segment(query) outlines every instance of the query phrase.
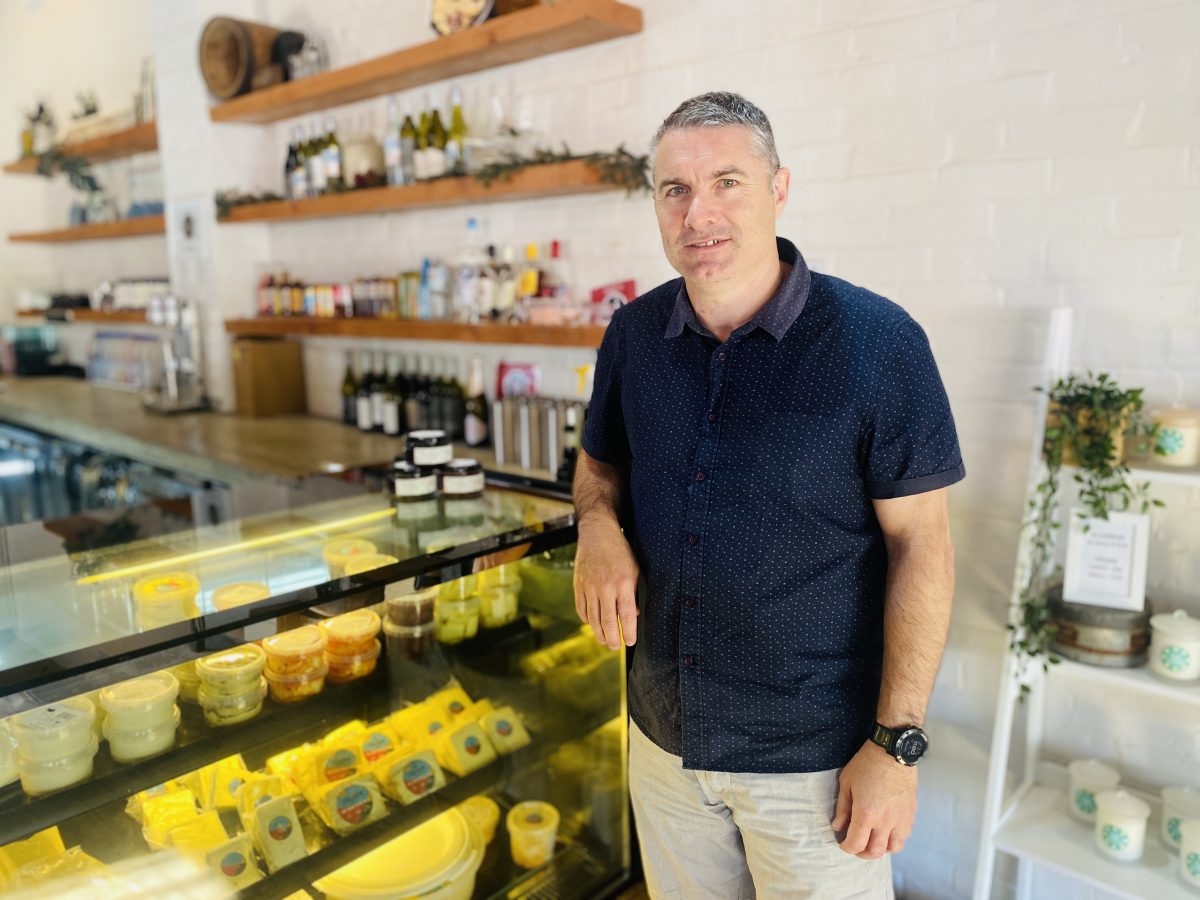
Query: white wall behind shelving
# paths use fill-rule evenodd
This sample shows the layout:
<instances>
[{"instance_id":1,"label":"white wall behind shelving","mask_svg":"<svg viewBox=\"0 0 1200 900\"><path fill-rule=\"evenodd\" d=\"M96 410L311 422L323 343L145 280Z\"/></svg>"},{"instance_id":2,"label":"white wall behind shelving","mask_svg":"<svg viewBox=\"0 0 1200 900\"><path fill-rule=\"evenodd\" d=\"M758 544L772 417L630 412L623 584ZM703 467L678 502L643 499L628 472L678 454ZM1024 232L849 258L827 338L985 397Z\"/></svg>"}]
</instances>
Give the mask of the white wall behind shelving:
<instances>
[{"instance_id":1,"label":"white wall behind shelving","mask_svg":"<svg viewBox=\"0 0 1200 900\"><path fill-rule=\"evenodd\" d=\"M905 305L928 330L957 414L969 479L951 491L959 584L951 640L931 711L935 753L923 770L918 829L895 867L906 898L963 898L970 891L1007 597L1034 423L1031 385L1037 380L1046 309L1063 302L1077 307L1074 365L1109 370L1126 384L1146 386L1149 403L1200 402L1200 7L1194 0L797 0L645 0L643 34L464 78L468 101L495 89L529 97L547 135L582 151L626 145L641 153L658 122L684 97L715 87L742 91L770 114L794 188L779 231L796 240L814 267L863 284ZM199 29L210 14L228 14L317 31L338 66L426 40L426 0L241 0L137 3L0 0L0 118L28 104L40 79L67 98L101 59L110 91L133 92L140 56L152 46L160 62L165 180L169 204L208 200L216 188L277 189L291 121L260 127L211 124L194 62ZM564 240L583 286L634 276L643 290L667 278L649 200L614 194L388 216L216 228L207 265L207 345L216 395L230 401L227 346L220 319L252 313L257 275L278 268L326 278L385 272L455 248L467 216L478 212L493 241ZM65 285L102 266L150 265L129 242L96 250L0 247L0 310L10 303L16 287L39 279ZM1175 587L1200 584L1200 490L1171 489L1169 510L1157 518L1151 582ZM19 231L65 221L66 203L32 180L0 175L0 227ZM311 407L319 414L335 415L344 342L314 341L305 349ZM1122 763L1144 783L1195 761L1195 746L1158 740L1122 744ZM556 391L573 389L573 367L592 358L588 351L518 349L509 358L540 358ZM1098 746L1118 718L1105 718L1105 706L1079 702L1071 725L1082 744ZM1159 735L1166 712L1154 705L1121 713L1121 728ZM383 98L335 111L344 129L371 111L377 128L385 118ZM1092 896L1057 882L1042 897ZM509 349L485 348L489 365Z\"/></svg>"}]
</instances>

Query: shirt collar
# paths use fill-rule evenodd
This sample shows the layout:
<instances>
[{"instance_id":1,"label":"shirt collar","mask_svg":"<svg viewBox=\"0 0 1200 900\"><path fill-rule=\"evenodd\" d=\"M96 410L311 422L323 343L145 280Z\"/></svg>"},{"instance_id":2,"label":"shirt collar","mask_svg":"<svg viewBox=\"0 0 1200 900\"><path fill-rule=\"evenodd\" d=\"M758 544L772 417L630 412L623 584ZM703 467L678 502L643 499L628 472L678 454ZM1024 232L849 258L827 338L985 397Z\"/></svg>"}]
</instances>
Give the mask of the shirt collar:
<instances>
[{"instance_id":1,"label":"shirt collar","mask_svg":"<svg viewBox=\"0 0 1200 900\"><path fill-rule=\"evenodd\" d=\"M776 292L744 328L748 331L760 326L777 340L781 340L802 312L811 286L811 273L800 253L793 243L783 237L776 237L779 259L793 267ZM709 335L708 331L697 319L686 290L686 282L681 280L672 314L664 332L665 339L681 336L685 325L702 335Z\"/></svg>"}]
</instances>

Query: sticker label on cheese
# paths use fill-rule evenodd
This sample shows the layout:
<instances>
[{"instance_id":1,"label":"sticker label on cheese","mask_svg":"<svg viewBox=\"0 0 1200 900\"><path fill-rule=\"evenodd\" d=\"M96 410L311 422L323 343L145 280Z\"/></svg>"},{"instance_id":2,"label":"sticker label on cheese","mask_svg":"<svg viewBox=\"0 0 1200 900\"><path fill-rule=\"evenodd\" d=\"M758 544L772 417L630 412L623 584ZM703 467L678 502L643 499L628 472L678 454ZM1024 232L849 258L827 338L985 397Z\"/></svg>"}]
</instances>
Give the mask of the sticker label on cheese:
<instances>
[{"instance_id":1,"label":"sticker label on cheese","mask_svg":"<svg viewBox=\"0 0 1200 900\"><path fill-rule=\"evenodd\" d=\"M273 818L268 825L268 834L273 840L280 841L286 840L292 833L293 829L292 823L289 817L282 815Z\"/></svg>"},{"instance_id":2,"label":"sticker label on cheese","mask_svg":"<svg viewBox=\"0 0 1200 900\"><path fill-rule=\"evenodd\" d=\"M353 752L343 749L331 754L326 760L324 766L324 776L327 783L341 780L356 774L357 761Z\"/></svg>"},{"instance_id":3,"label":"sticker label on cheese","mask_svg":"<svg viewBox=\"0 0 1200 900\"><path fill-rule=\"evenodd\" d=\"M448 708L452 715L456 716L462 713L465 707L459 700L455 700L450 703Z\"/></svg>"},{"instance_id":4,"label":"sticker label on cheese","mask_svg":"<svg viewBox=\"0 0 1200 900\"><path fill-rule=\"evenodd\" d=\"M402 776L405 786L413 795L421 795L429 791L434 786L435 778L432 768L424 759L414 759L405 766Z\"/></svg>"},{"instance_id":5,"label":"sticker label on cheese","mask_svg":"<svg viewBox=\"0 0 1200 900\"><path fill-rule=\"evenodd\" d=\"M369 791L361 785L351 784L338 793L336 800L336 809L338 816L348 823L354 825L361 823L370 815L373 805Z\"/></svg>"},{"instance_id":6,"label":"sticker label on cheese","mask_svg":"<svg viewBox=\"0 0 1200 900\"><path fill-rule=\"evenodd\" d=\"M482 748L481 743L475 735L468 735L465 739L463 743L464 748L468 754L474 756L480 753Z\"/></svg>"},{"instance_id":7,"label":"sticker label on cheese","mask_svg":"<svg viewBox=\"0 0 1200 900\"><path fill-rule=\"evenodd\" d=\"M501 737L509 737L512 733L512 725L505 719L501 719L496 722L495 730Z\"/></svg>"},{"instance_id":8,"label":"sticker label on cheese","mask_svg":"<svg viewBox=\"0 0 1200 900\"><path fill-rule=\"evenodd\" d=\"M72 707L52 706L45 707L25 715L21 721L21 727L46 732L53 732L68 728L72 726L84 717L84 713Z\"/></svg>"},{"instance_id":9,"label":"sticker label on cheese","mask_svg":"<svg viewBox=\"0 0 1200 900\"><path fill-rule=\"evenodd\" d=\"M390 738L385 734L380 732L375 732L368 737L362 746L363 754L365 758L368 762L373 762L381 758L393 749L392 742Z\"/></svg>"},{"instance_id":10,"label":"sticker label on cheese","mask_svg":"<svg viewBox=\"0 0 1200 900\"><path fill-rule=\"evenodd\" d=\"M233 851L223 856L220 863L220 868L223 874L231 878L241 875L245 870L247 865L245 856L241 852Z\"/></svg>"}]
</instances>

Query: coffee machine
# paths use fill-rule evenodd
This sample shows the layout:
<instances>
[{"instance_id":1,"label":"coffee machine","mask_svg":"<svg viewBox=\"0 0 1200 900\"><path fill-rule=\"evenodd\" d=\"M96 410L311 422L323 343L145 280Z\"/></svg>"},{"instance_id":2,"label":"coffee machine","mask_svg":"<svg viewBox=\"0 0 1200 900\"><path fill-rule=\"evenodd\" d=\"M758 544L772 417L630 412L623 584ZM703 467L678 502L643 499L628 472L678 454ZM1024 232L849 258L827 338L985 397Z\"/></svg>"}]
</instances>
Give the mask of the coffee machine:
<instances>
[{"instance_id":1,"label":"coffee machine","mask_svg":"<svg viewBox=\"0 0 1200 900\"><path fill-rule=\"evenodd\" d=\"M203 371L203 357L198 308L195 303L178 298L172 294L152 297L147 310L147 321L151 324L170 327L169 331L160 342L161 359L152 367L147 389L143 393L143 403L147 410L164 415L210 410L211 404L205 390Z\"/></svg>"}]
</instances>

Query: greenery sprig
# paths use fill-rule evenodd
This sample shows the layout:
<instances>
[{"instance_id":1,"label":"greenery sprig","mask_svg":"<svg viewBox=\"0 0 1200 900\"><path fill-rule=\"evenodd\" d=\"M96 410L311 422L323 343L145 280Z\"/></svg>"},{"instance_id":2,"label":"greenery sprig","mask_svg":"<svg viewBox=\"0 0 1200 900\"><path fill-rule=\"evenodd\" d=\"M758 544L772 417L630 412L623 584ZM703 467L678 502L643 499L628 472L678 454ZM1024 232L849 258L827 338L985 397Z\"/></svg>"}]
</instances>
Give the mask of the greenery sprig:
<instances>
[{"instance_id":1,"label":"greenery sprig","mask_svg":"<svg viewBox=\"0 0 1200 900\"><path fill-rule=\"evenodd\" d=\"M37 174L49 178L60 172L66 175L72 187L89 194L99 193L102 189L92 172L89 162L83 157L64 153L61 145L55 145L38 157Z\"/></svg>"},{"instance_id":2,"label":"greenery sprig","mask_svg":"<svg viewBox=\"0 0 1200 900\"><path fill-rule=\"evenodd\" d=\"M235 189L217 191L215 198L218 219L225 219L235 207L278 201L282 199L279 195L268 191L244 194Z\"/></svg>"},{"instance_id":3,"label":"greenery sprig","mask_svg":"<svg viewBox=\"0 0 1200 900\"><path fill-rule=\"evenodd\" d=\"M1047 393L1049 404L1043 447L1045 472L1029 502L1023 526L1029 531L1030 560L1027 580L1020 593L1015 621L1009 624L1011 650L1017 655L1019 674L1028 663L1040 660L1044 671L1060 660L1050 650L1056 631L1046 603L1051 587L1062 578L1055 556L1059 522L1059 489L1062 466L1073 465L1083 518L1107 520L1110 511L1137 510L1144 514L1164 503L1149 496L1149 483L1133 481L1118 444L1126 433L1154 438L1157 428L1143 417L1143 389L1123 390L1108 374L1088 372L1084 377L1073 375L1055 382L1049 389L1034 388ZM1028 693L1028 685L1021 682L1021 699Z\"/></svg>"}]
</instances>

